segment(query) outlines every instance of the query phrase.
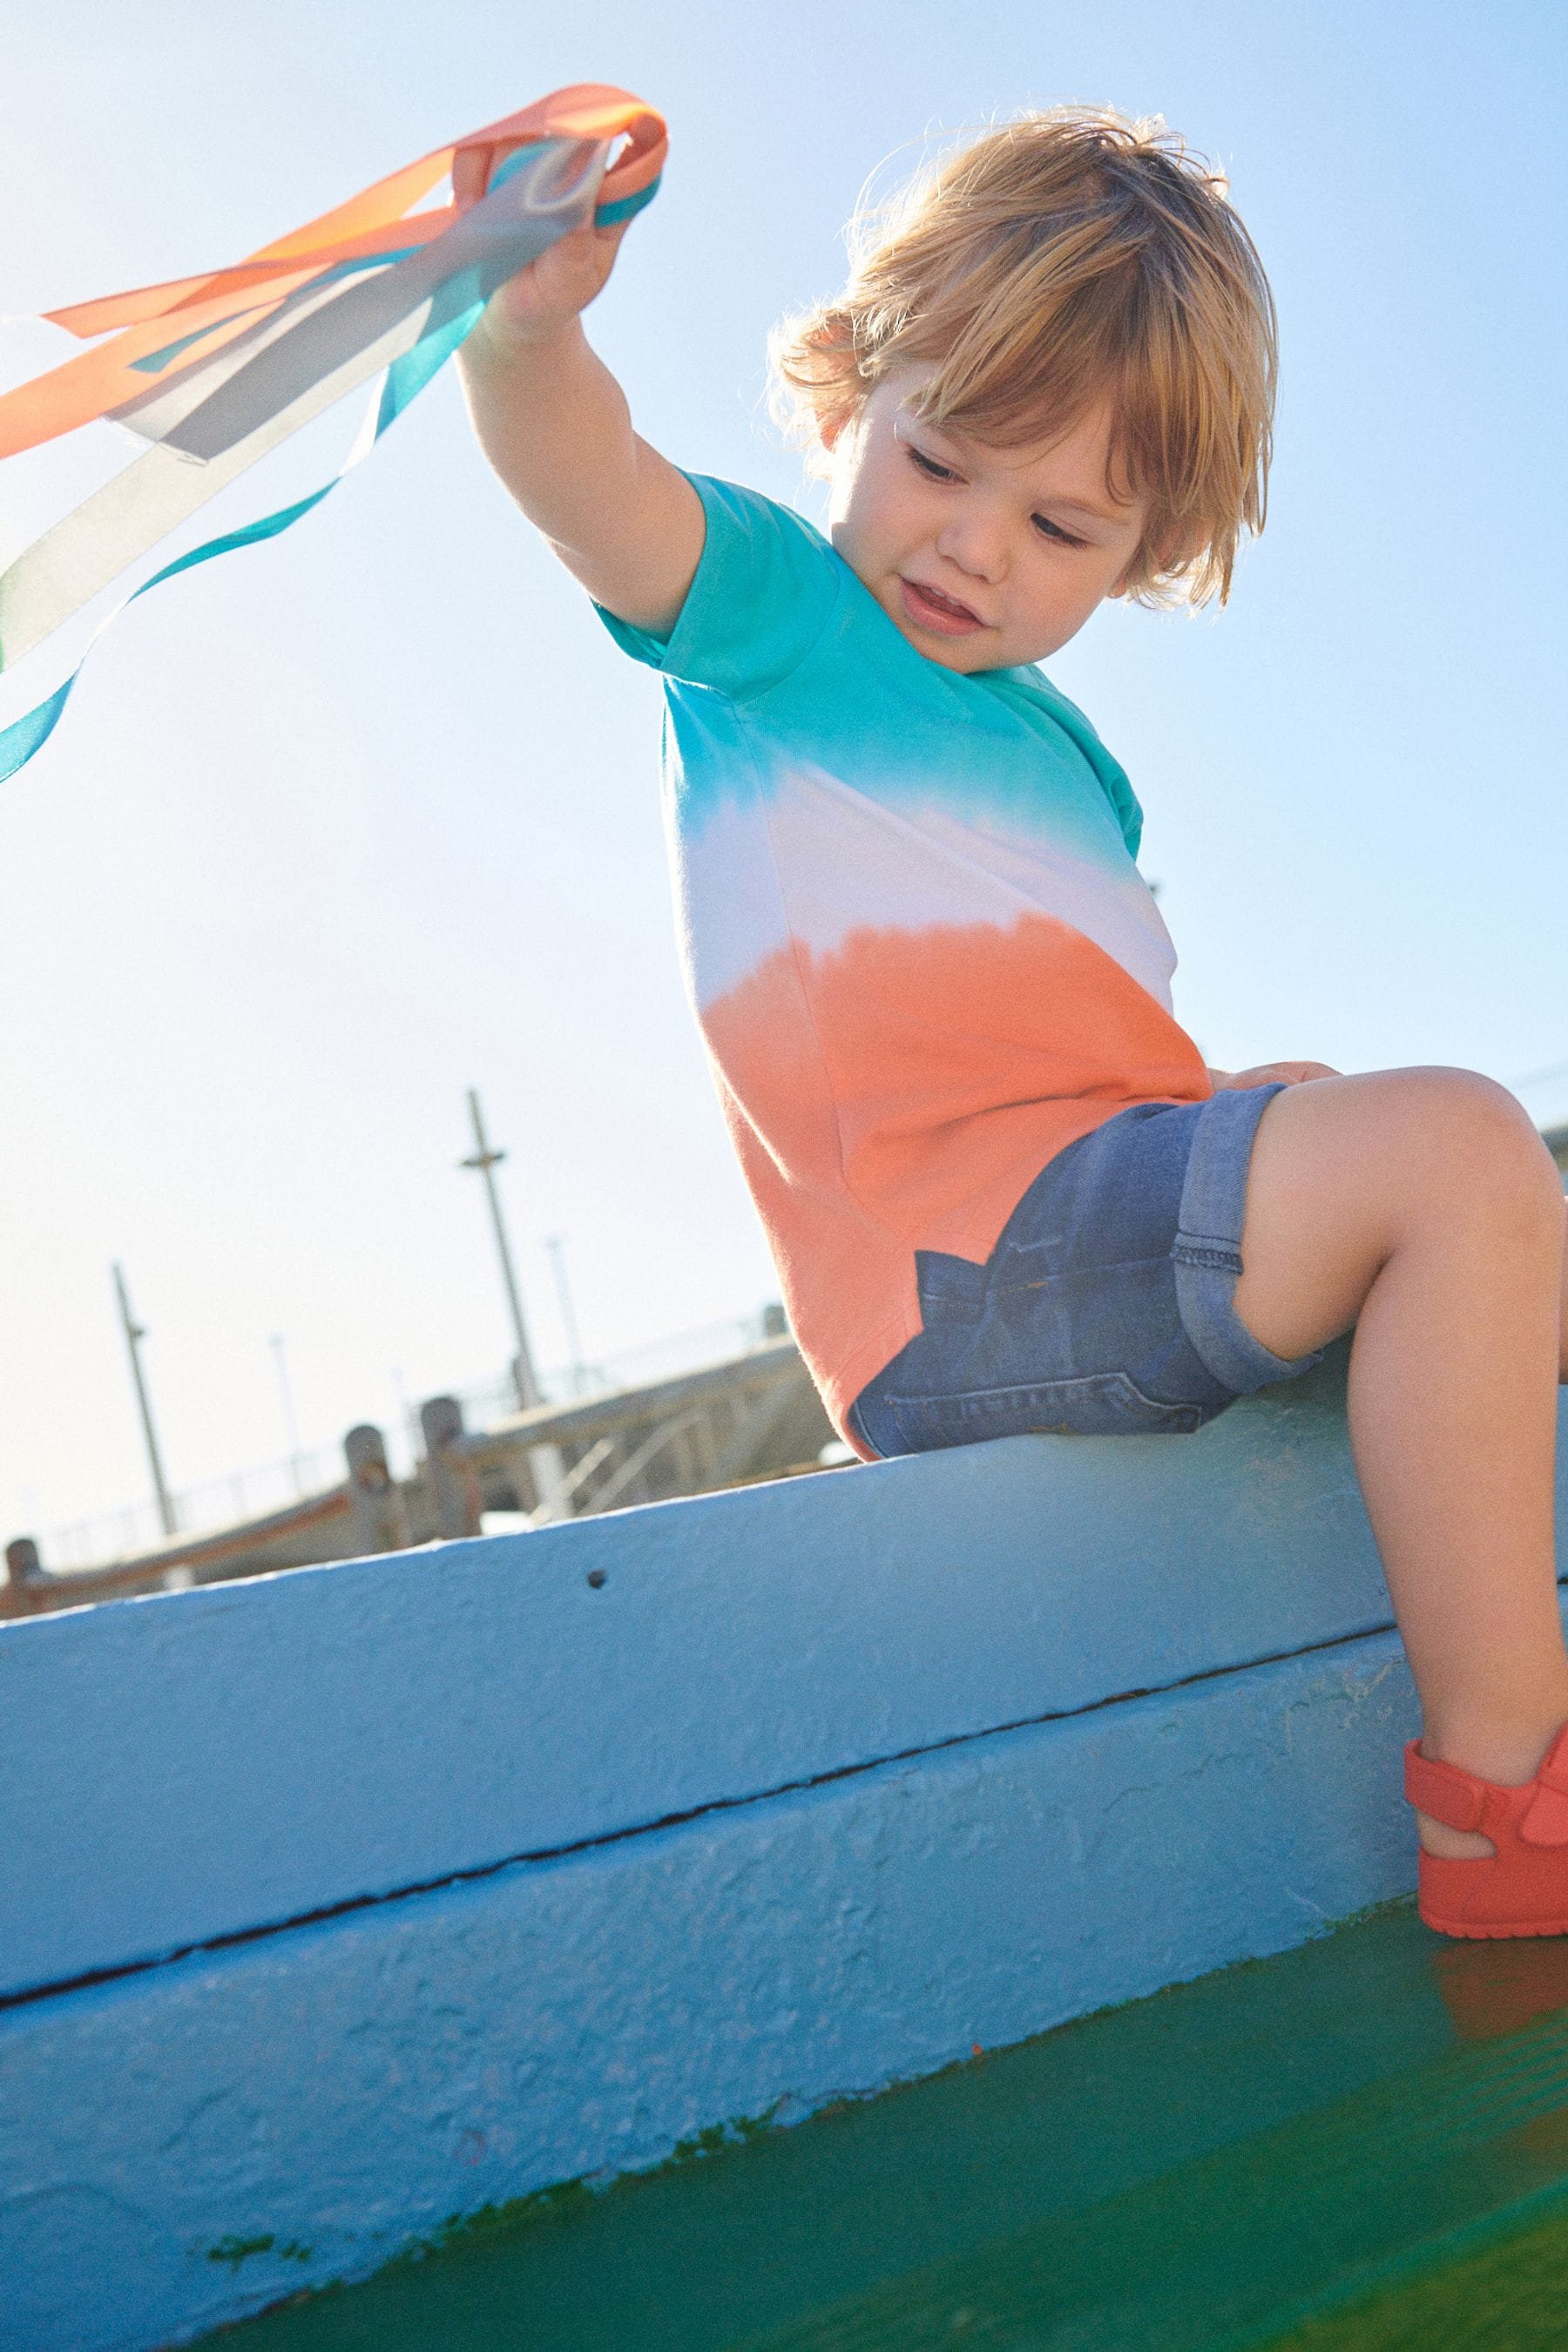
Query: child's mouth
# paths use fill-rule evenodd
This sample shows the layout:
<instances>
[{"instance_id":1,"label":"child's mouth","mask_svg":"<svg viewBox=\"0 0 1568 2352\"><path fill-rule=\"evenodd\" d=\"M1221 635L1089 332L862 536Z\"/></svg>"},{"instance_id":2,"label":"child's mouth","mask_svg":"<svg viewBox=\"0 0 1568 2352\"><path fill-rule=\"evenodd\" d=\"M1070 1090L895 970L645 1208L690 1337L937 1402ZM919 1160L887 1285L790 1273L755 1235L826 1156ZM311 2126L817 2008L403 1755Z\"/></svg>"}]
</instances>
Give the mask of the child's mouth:
<instances>
[{"instance_id":1,"label":"child's mouth","mask_svg":"<svg viewBox=\"0 0 1568 2352\"><path fill-rule=\"evenodd\" d=\"M920 626L949 636L973 634L985 625L969 607L941 591L900 575L899 584L907 614Z\"/></svg>"}]
</instances>

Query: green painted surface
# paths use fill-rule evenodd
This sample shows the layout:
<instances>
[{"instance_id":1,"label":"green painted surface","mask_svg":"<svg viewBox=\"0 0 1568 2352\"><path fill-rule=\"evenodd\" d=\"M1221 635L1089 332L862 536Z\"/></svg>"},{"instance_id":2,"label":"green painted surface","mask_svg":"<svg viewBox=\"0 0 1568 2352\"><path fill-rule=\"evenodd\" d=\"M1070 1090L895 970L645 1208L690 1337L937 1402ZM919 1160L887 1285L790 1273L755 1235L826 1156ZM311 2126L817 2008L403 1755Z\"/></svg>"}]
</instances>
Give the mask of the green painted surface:
<instances>
[{"instance_id":1,"label":"green painted surface","mask_svg":"<svg viewBox=\"0 0 1568 2352\"><path fill-rule=\"evenodd\" d=\"M928 2081L742 2139L599 2193L567 2189L453 2230L445 2243L360 2285L304 2298L214 2338L242 2352L934 2352L969 2345L1088 2352L1203 2352L1266 2346L1286 2352L1530 2352L1568 2341L1568 1940L1455 1945L1431 1936L1401 1906L1270 1961L1250 1964L1069 2026Z\"/></svg>"}]
</instances>

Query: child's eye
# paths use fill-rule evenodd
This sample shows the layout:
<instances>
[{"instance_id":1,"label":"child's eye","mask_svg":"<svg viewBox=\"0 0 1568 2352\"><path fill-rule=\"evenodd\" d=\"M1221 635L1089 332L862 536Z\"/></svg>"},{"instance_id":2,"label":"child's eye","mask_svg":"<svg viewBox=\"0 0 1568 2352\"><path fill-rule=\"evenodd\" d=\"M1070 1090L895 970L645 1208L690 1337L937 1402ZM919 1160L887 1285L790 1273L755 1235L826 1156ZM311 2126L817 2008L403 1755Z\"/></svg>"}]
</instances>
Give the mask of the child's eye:
<instances>
[{"instance_id":1,"label":"child's eye","mask_svg":"<svg viewBox=\"0 0 1568 2352\"><path fill-rule=\"evenodd\" d=\"M905 443L908 454L919 470L931 479L951 482L959 478L954 472L926 455L911 444Z\"/></svg>"},{"instance_id":2,"label":"child's eye","mask_svg":"<svg viewBox=\"0 0 1568 2352\"><path fill-rule=\"evenodd\" d=\"M1042 536L1054 542L1074 549L1080 549L1087 543L1082 538L1072 535L1043 515L1036 514L1032 519L1037 529Z\"/></svg>"}]
</instances>

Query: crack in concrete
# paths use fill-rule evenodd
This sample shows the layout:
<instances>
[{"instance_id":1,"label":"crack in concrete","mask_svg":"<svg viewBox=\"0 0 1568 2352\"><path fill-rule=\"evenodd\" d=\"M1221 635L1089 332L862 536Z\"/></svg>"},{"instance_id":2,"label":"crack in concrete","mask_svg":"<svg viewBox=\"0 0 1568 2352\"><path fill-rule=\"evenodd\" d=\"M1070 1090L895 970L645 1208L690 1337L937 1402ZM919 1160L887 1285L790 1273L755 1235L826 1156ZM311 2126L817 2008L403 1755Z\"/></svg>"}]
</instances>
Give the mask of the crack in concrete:
<instances>
[{"instance_id":1,"label":"crack in concrete","mask_svg":"<svg viewBox=\"0 0 1568 2352\"><path fill-rule=\"evenodd\" d=\"M0 2013L174 1966L197 1955L229 1949L319 1924L494 1877L505 1871L608 1847L709 1817L865 1775L873 1771L1054 1722L1077 1720L1135 1700L1159 1696L1300 1658L1350 1649L1395 1630L1391 1618L1351 1633L1196 1672L1164 1684L1120 1691L1076 1707L1053 1709L809 1774L742 1795L717 1797L686 1810L553 1845L517 1852L494 1860L377 1893L363 1894L301 1913L202 1938L154 1955L0 1995Z\"/></svg>"}]
</instances>

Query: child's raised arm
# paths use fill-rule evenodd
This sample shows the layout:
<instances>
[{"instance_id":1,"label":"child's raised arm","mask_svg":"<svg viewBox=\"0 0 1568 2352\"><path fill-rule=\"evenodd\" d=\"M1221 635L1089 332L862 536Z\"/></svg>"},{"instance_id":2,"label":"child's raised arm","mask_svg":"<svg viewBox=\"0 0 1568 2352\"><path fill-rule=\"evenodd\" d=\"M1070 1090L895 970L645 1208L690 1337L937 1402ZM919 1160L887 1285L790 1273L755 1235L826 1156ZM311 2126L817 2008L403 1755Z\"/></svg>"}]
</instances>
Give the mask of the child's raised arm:
<instances>
[{"instance_id":1,"label":"child's raised arm","mask_svg":"<svg viewBox=\"0 0 1568 2352\"><path fill-rule=\"evenodd\" d=\"M680 610L702 551L706 528L701 503L688 478L634 432L625 394L584 339L579 315L607 281L626 222L605 229L590 225L563 237L498 292L460 352L460 364L471 418L482 448L506 488L592 596L619 619L660 636L669 632ZM481 194L490 158L474 152L458 155L455 181L458 202L472 203Z\"/></svg>"}]
</instances>

